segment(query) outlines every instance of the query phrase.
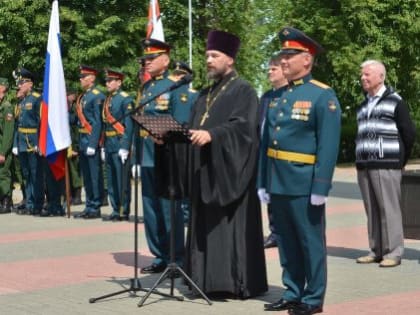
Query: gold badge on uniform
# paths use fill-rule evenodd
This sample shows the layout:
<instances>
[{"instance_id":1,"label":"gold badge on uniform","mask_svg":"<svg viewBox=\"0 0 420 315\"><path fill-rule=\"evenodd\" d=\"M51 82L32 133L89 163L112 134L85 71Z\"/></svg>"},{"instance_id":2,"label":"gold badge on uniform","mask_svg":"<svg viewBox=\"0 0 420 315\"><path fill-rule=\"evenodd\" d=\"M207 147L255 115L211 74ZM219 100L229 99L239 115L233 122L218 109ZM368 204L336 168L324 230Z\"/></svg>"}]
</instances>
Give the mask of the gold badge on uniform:
<instances>
[{"instance_id":1,"label":"gold badge on uniform","mask_svg":"<svg viewBox=\"0 0 420 315\"><path fill-rule=\"evenodd\" d=\"M328 103L328 107L331 112L335 112L337 108L337 106L334 100L330 100Z\"/></svg>"},{"instance_id":2,"label":"gold badge on uniform","mask_svg":"<svg viewBox=\"0 0 420 315\"><path fill-rule=\"evenodd\" d=\"M185 103L186 102L188 101L188 95L184 93L183 92L180 96L180 100Z\"/></svg>"},{"instance_id":3,"label":"gold badge on uniform","mask_svg":"<svg viewBox=\"0 0 420 315\"><path fill-rule=\"evenodd\" d=\"M268 105L268 108L272 108L276 107L276 106L278 99L279 98L275 98L273 99L272 99Z\"/></svg>"},{"instance_id":4,"label":"gold badge on uniform","mask_svg":"<svg viewBox=\"0 0 420 315\"><path fill-rule=\"evenodd\" d=\"M26 103L25 106L26 111L27 110L31 110L33 106L33 104L31 103Z\"/></svg>"}]
</instances>

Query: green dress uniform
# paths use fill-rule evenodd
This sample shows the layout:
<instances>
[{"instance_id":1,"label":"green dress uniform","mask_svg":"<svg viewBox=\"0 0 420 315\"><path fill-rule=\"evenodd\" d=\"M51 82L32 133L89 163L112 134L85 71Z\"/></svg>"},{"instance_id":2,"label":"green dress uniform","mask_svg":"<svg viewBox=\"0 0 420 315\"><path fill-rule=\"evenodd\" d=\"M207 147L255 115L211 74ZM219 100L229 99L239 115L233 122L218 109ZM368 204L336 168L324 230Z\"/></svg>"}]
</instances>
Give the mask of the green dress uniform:
<instances>
[{"instance_id":1,"label":"green dress uniform","mask_svg":"<svg viewBox=\"0 0 420 315\"><path fill-rule=\"evenodd\" d=\"M16 131L14 137L13 147L17 148L21 167L22 175L25 181L26 210L20 211L17 213L35 214L39 214L43 206L44 200L44 167L43 158L38 153L38 143L40 120L41 93L32 91L19 102L16 108Z\"/></svg>"},{"instance_id":2,"label":"green dress uniform","mask_svg":"<svg viewBox=\"0 0 420 315\"><path fill-rule=\"evenodd\" d=\"M100 207L102 203L103 189L103 183L101 162L99 145L102 129L102 125L101 112L105 96L97 87L93 86L79 96L77 105L82 112L84 117L91 128L90 132L85 125L78 114L79 138L79 151L80 165L82 173L86 196L85 208L79 216L83 217L92 218L100 216ZM87 150L88 146L96 151L93 155L87 155Z\"/></svg>"},{"instance_id":3,"label":"green dress uniform","mask_svg":"<svg viewBox=\"0 0 420 315\"><path fill-rule=\"evenodd\" d=\"M1 205L0 212L11 212L11 169L12 157L11 150L13 141L14 127L14 115L12 106L6 99L0 100L0 155L5 157L4 162L0 164L0 199Z\"/></svg>"},{"instance_id":4,"label":"green dress uniform","mask_svg":"<svg viewBox=\"0 0 420 315\"><path fill-rule=\"evenodd\" d=\"M298 80L292 82L276 103L271 103L268 108L261 147L260 173L258 186L267 190L271 197L271 208L273 213L275 229L279 236L279 244L281 264L283 268L283 283L286 288L282 298L288 301L294 301L316 306L323 306L327 275L326 262L325 219L325 205L313 206L310 201L311 194L327 196L330 189L337 156L340 136L340 106L333 90L324 84L312 79L310 74Z\"/></svg>"},{"instance_id":5,"label":"green dress uniform","mask_svg":"<svg viewBox=\"0 0 420 315\"><path fill-rule=\"evenodd\" d=\"M169 199L160 197L156 192L157 187L162 186L157 182L162 176L155 176L155 145L152 139L147 136L146 130L139 130L143 140L140 142L141 168L142 194L144 219L147 243L151 252L155 257L152 263L160 268L165 266L169 263L170 255L169 251L170 233L170 203ZM174 115L178 106L184 106L179 96L176 92L168 92L161 95L149 103L144 108L144 115L160 115L169 114ZM166 70L162 75L156 76L144 84L142 99L143 100L153 97L173 85L176 82L169 76ZM180 203L177 199L176 206L175 256L178 264L182 263L184 252L184 243L183 214L180 208Z\"/></svg>"},{"instance_id":6,"label":"green dress uniform","mask_svg":"<svg viewBox=\"0 0 420 315\"><path fill-rule=\"evenodd\" d=\"M265 119L268 108L275 106L281 96L286 89L286 87L281 87L277 89L271 89L265 92L262 96L260 102L260 122L261 134L263 129ZM275 242L277 239L277 233L275 232L275 228L273 220L273 216L271 208L271 203L267 203L267 209L269 224L270 235L266 242L270 242L272 237Z\"/></svg>"},{"instance_id":7,"label":"green dress uniform","mask_svg":"<svg viewBox=\"0 0 420 315\"><path fill-rule=\"evenodd\" d=\"M106 168L108 188L108 194L113 211L110 218L116 219L121 217L125 219L129 219L131 195L130 174L129 162L128 160L123 164L118 153L120 149L130 151L133 128L133 122L130 116L125 116L133 108L133 98L129 96L126 92L119 90L109 95L104 103L103 116L105 135ZM112 124L112 119L117 120L124 116L125 118L117 124ZM107 120L107 110L111 116ZM121 126L124 128L117 128Z\"/></svg>"}]
</instances>

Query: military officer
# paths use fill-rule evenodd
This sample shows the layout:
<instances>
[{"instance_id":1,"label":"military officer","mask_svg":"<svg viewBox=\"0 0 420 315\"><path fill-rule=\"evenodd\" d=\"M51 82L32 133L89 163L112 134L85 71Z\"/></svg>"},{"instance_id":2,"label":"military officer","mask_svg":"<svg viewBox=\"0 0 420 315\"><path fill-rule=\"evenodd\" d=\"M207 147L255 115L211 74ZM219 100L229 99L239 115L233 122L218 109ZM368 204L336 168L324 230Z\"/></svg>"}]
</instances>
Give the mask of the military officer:
<instances>
[{"instance_id":1,"label":"military officer","mask_svg":"<svg viewBox=\"0 0 420 315\"><path fill-rule=\"evenodd\" d=\"M76 107L79 130L79 151L80 165L86 194L85 209L74 217L79 218L96 218L101 216L100 207L102 202L103 188L101 161L99 144L102 130L102 124L101 113L105 96L95 85L97 70L89 66L80 65L80 83L84 92L77 98Z\"/></svg>"},{"instance_id":2,"label":"military officer","mask_svg":"<svg viewBox=\"0 0 420 315\"><path fill-rule=\"evenodd\" d=\"M141 130L142 142L141 140L140 148L142 155L141 166L142 195L144 219L147 243L151 252L155 257L152 262L152 264L141 269L141 273L155 273L162 272L169 262L170 255L169 250L170 232L171 228L170 223L170 200L160 197L156 192L159 186L158 178L155 174L155 147L154 142L145 130ZM150 74L151 79L144 83L142 94L142 101L159 94L166 90L175 83L175 80L169 76L168 69L170 62L170 46L166 43L153 39L147 39L143 41L145 71ZM144 115L151 115L174 114L176 106L179 106L179 100L175 100L175 93L171 92L165 92L144 106ZM184 241L183 218L182 211L176 211L176 217L175 256L178 263L181 264L184 252ZM177 208L179 208L179 202L177 202Z\"/></svg>"},{"instance_id":3,"label":"military officer","mask_svg":"<svg viewBox=\"0 0 420 315\"><path fill-rule=\"evenodd\" d=\"M278 33L282 43L281 56L281 65L284 75L289 83L287 89L273 106L268 107L263 133L260 175L258 186L265 189L270 196L275 228L279 236L278 241L281 264L283 271L282 278L285 289L280 300L265 305L265 311L289 310L289 314L296 315L314 314L322 312L326 287L327 272L326 265L325 220L325 203L330 189L339 146L340 134L340 105L332 88L312 78L311 72L315 56L322 51L322 47L302 32L294 28L286 27Z\"/></svg>"},{"instance_id":4,"label":"military officer","mask_svg":"<svg viewBox=\"0 0 420 315\"><path fill-rule=\"evenodd\" d=\"M0 78L0 213L10 213L12 208L11 189L11 169L12 157L11 150L13 142L14 124L14 118L13 109L6 97L9 86L7 78Z\"/></svg>"},{"instance_id":5,"label":"military officer","mask_svg":"<svg viewBox=\"0 0 420 315\"><path fill-rule=\"evenodd\" d=\"M34 80L34 76L28 69L22 68L16 72L18 89L17 96L20 101L16 108L16 126L17 128L15 133L12 151L14 155L18 155L21 167L22 175L25 182L25 190L26 204L25 209L18 209L17 214L31 214L36 215L40 214L44 201L44 167L43 158L39 154L38 143L40 119L41 94L33 90Z\"/></svg>"},{"instance_id":6,"label":"military officer","mask_svg":"<svg viewBox=\"0 0 420 315\"><path fill-rule=\"evenodd\" d=\"M268 78L270 82L272 87L267 91L263 94L260 100L260 125L261 131L264 124L265 116L268 107L275 106L279 97L281 97L282 93L285 91L288 84L287 80L284 76L281 67L281 54L275 53L270 59L268 69ZM265 189L260 189L258 192L259 197L261 202L267 204L267 210L269 223L269 227L270 233L264 242L264 248L277 247L277 237L275 230L271 208L271 204L269 198L266 198L267 195Z\"/></svg>"},{"instance_id":7,"label":"military officer","mask_svg":"<svg viewBox=\"0 0 420 315\"><path fill-rule=\"evenodd\" d=\"M130 185L130 171L128 158L132 139L133 123L131 116L126 114L133 109L134 103L133 98L121 88L124 77L124 74L116 70L106 69L105 73L106 87L109 93L104 104L102 114L105 132L105 150L109 199L113 210L108 219L113 221L118 220L129 220L131 192Z\"/></svg>"}]
</instances>

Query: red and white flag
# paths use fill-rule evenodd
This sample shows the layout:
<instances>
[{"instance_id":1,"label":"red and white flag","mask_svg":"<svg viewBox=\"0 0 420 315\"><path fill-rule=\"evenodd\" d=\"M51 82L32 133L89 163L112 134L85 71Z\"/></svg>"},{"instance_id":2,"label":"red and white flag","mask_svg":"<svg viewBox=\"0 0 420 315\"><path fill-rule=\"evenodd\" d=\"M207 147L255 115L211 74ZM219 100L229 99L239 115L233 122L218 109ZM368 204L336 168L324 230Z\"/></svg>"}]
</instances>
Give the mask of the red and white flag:
<instances>
[{"instance_id":1,"label":"red and white flag","mask_svg":"<svg viewBox=\"0 0 420 315\"><path fill-rule=\"evenodd\" d=\"M150 38L158 40L164 42L164 35L162 22L160 12L158 0L150 0L148 18L147 30L146 34L146 38Z\"/></svg>"}]
</instances>

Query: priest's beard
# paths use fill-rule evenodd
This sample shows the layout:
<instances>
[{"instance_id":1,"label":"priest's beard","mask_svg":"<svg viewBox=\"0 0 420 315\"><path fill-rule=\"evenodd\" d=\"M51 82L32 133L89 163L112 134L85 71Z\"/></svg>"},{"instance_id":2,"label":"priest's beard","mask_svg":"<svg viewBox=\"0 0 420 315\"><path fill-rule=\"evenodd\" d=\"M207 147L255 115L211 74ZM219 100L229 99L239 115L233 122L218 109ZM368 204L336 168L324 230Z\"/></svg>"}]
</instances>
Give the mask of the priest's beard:
<instances>
[{"instance_id":1,"label":"priest's beard","mask_svg":"<svg viewBox=\"0 0 420 315\"><path fill-rule=\"evenodd\" d=\"M219 81L223 76L223 74L219 71L218 71L215 69L210 69L212 70L208 70L207 74L207 78L210 80Z\"/></svg>"}]
</instances>

